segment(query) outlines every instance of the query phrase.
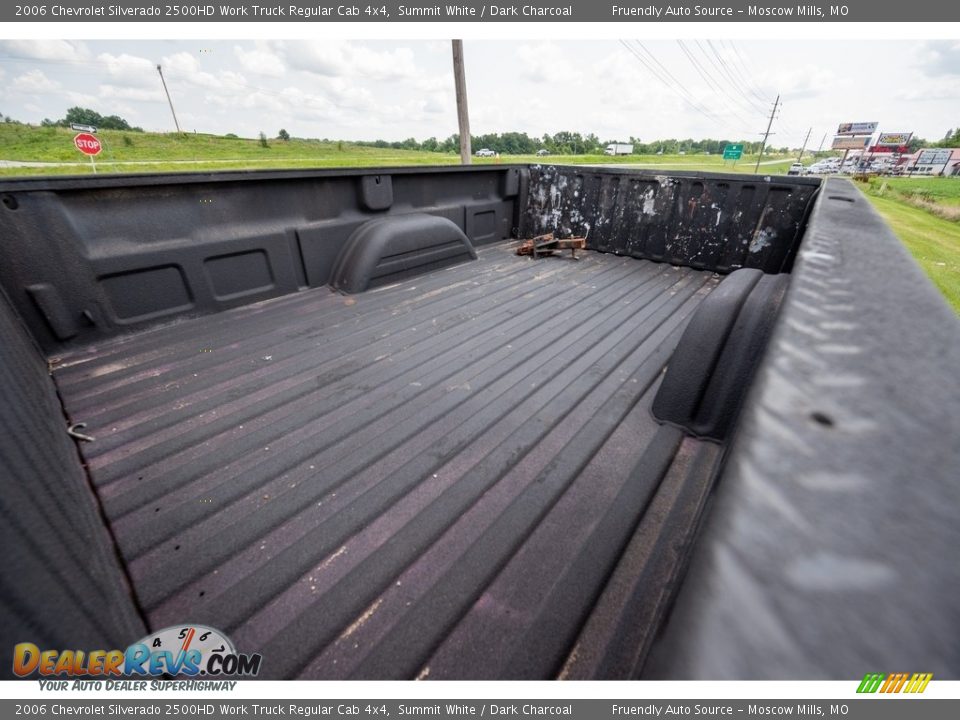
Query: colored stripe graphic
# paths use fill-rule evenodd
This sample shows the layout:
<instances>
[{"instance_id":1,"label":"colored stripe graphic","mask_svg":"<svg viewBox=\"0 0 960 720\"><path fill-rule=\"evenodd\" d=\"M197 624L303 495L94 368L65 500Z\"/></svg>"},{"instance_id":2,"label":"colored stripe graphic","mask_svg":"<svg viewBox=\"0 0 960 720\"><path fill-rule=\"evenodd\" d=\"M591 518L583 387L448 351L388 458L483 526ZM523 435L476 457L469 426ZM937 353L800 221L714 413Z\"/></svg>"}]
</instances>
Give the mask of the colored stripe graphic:
<instances>
[{"instance_id":1,"label":"colored stripe graphic","mask_svg":"<svg viewBox=\"0 0 960 720\"><path fill-rule=\"evenodd\" d=\"M876 693L884 677L883 673L866 673L856 692L859 693Z\"/></svg>"},{"instance_id":2,"label":"colored stripe graphic","mask_svg":"<svg viewBox=\"0 0 960 720\"><path fill-rule=\"evenodd\" d=\"M903 683L906 681L907 677L906 673L892 673L888 675L886 680L880 690L881 693L893 693L898 692Z\"/></svg>"},{"instance_id":3,"label":"colored stripe graphic","mask_svg":"<svg viewBox=\"0 0 960 720\"><path fill-rule=\"evenodd\" d=\"M910 681L904 691L906 693L922 693L932 678L932 673L914 673Z\"/></svg>"},{"instance_id":4,"label":"colored stripe graphic","mask_svg":"<svg viewBox=\"0 0 960 720\"><path fill-rule=\"evenodd\" d=\"M885 675L881 673L866 673L857 689L856 693L874 693L878 692L887 694L900 693L923 693L933 676L933 673L892 673Z\"/></svg>"}]
</instances>

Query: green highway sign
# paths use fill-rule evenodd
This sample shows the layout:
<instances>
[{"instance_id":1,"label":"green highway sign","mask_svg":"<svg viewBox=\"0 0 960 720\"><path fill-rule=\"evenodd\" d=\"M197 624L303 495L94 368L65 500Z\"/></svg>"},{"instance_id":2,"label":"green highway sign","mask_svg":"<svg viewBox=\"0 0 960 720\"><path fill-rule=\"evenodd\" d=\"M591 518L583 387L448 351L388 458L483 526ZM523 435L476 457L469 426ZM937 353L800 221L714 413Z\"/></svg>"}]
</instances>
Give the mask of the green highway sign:
<instances>
[{"instance_id":1,"label":"green highway sign","mask_svg":"<svg viewBox=\"0 0 960 720\"><path fill-rule=\"evenodd\" d=\"M744 144L729 144L724 148L723 155L723 160L737 160L741 159L743 152Z\"/></svg>"}]
</instances>

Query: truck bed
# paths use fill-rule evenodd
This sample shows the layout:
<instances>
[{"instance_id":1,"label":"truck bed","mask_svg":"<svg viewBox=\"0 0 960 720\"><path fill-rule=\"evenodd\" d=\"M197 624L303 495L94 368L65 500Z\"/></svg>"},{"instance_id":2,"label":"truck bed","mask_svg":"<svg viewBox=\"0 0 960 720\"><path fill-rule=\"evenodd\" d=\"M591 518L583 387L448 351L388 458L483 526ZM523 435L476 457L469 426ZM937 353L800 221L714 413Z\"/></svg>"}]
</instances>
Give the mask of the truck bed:
<instances>
[{"instance_id":1,"label":"truck bed","mask_svg":"<svg viewBox=\"0 0 960 720\"><path fill-rule=\"evenodd\" d=\"M152 635L202 622L224 633L241 653L262 652L259 678L837 679L879 668L919 668L942 679L958 677L956 606L960 447L960 334L956 315L850 180L533 164L16 178L0 181L0 397L0 546L9 549L0 568L0 647L29 641L41 648L126 648L142 639L163 656ZM514 243L546 234L587 240L581 258L518 258ZM0 676L16 675L9 655Z\"/></svg>"},{"instance_id":2,"label":"truck bed","mask_svg":"<svg viewBox=\"0 0 960 720\"><path fill-rule=\"evenodd\" d=\"M316 288L114 339L52 359L53 376L71 423L83 422L94 440L79 446L140 606L152 628L188 621L210 624L227 632L244 652L263 652L267 677L352 677L509 678L630 674L645 652L667 604L722 449L656 422L649 411L666 363L695 307L720 283L715 273L590 251L540 260L518 257L511 242L480 247L479 259L354 296Z\"/></svg>"}]
</instances>

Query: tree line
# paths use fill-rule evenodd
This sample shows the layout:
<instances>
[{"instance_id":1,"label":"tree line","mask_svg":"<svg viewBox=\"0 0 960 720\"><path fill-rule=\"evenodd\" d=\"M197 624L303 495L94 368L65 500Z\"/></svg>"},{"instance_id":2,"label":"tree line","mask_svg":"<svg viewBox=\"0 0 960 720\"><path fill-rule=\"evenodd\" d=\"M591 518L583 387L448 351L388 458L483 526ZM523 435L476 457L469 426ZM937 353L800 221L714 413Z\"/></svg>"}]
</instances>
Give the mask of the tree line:
<instances>
[{"instance_id":1,"label":"tree line","mask_svg":"<svg viewBox=\"0 0 960 720\"><path fill-rule=\"evenodd\" d=\"M720 154L727 144L743 144L745 154L758 153L762 144L756 141L725 139L679 139L673 138L645 143L632 136L626 139L601 139L594 133L583 134L571 131L562 131L533 138L524 132L512 132L471 135L471 146L474 150L485 148L501 154L518 155L534 154L541 150L560 155L579 155L602 154L608 144L625 142L633 144L633 154L646 155L659 153L668 154L688 153L693 154ZM448 153L459 153L459 134L454 134L445 139L430 137L421 142L412 137L402 141L388 141L380 139L373 141L357 141L353 144L373 147ZM767 149L772 152L789 152L789 147Z\"/></svg>"},{"instance_id":2,"label":"tree line","mask_svg":"<svg viewBox=\"0 0 960 720\"><path fill-rule=\"evenodd\" d=\"M132 126L124 119L116 115L105 116L89 108L73 107L68 109L65 116L58 120L43 119L41 125L47 127L53 126L58 127L68 127L74 124L90 125L99 129L122 130L137 132L143 132L141 127Z\"/></svg>"},{"instance_id":3,"label":"tree line","mask_svg":"<svg viewBox=\"0 0 960 720\"><path fill-rule=\"evenodd\" d=\"M960 147L960 127L948 130L944 137L942 142L938 143L939 146L954 148Z\"/></svg>"}]
</instances>

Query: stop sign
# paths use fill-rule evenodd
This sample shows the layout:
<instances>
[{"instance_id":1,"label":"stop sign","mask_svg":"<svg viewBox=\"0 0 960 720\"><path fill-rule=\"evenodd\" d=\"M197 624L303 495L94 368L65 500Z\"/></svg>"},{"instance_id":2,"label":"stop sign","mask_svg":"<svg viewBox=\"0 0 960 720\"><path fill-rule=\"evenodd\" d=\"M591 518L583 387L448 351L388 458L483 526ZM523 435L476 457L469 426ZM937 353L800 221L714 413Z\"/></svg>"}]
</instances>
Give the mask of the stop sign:
<instances>
[{"instance_id":1,"label":"stop sign","mask_svg":"<svg viewBox=\"0 0 960 720\"><path fill-rule=\"evenodd\" d=\"M74 143L77 149L83 153L92 156L101 153L101 143L94 135L87 133L79 133L74 138Z\"/></svg>"}]
</instances>

